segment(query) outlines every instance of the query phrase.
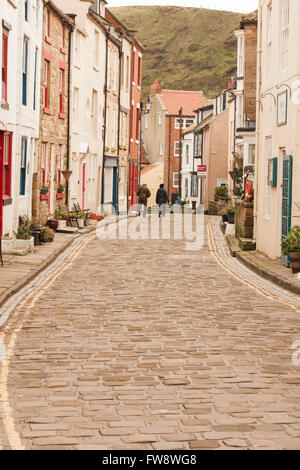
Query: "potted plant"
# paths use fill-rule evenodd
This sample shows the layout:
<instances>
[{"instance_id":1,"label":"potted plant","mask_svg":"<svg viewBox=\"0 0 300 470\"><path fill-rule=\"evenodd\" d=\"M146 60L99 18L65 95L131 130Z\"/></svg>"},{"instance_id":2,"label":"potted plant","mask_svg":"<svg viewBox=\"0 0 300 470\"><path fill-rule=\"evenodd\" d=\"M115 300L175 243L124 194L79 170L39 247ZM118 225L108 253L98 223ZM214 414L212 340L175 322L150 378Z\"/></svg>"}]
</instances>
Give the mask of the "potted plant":
<instances>
[{"instance_id":1,"label":"potted plant","mask_svg":"<svg viewBox=\"0 0 300 470\"><path fill-rule=\"evenodd\" d=\"M50 227L55 233L58 227L58 221L56 217L56 215L49 215L47 221L46 226Z\"/></svg>"},{"instance_id":2,"label":"potted plant","mask_svg":"<svg viewBox=\"0 0 300 470\"><path fill-rule=\"evenodd\" d=\"M40 190L40 194L45 195L49 193L49 185L45 184L44 184Z\"/></svg>"},{"instance_id":3,"label":"potted plant","mask_svg":"<svg viewBox=\"0 0 300 470\"><path fill-rule=\"evenodd\" d=\"M235 222L235 209L236 211L235 207L229 207L228 210L227 214L228 216L228 220L229 224L234 224Z\"/></svg>"},{"instance_id":4,"label":"potted plant","mask_svg":"<svg viewBox=\"0 0 300 470\"><path fill-rule=\"evenodd\" d=\"M30 230L31 223L28 217L26 216L20 216L19 218L19 222L18 231L16 234L16 247L22 249L28 249L32 251L34 247L34 239L31 234L31 228Z\"/></svg>"},{"instance_id":5,"label":"potted plant","mask_svg":"<svg viewBox=\"0 0 300 470\"><path fill-rule=\"evenodd\" d=\"M220 200L227 200L228 198L228 187L226 186L220 186L215 188L215 200L216 202Z\"/></svg>"},{"instance_id":6,"label":"potted plant","mask_svg":"<svg viewBox=\"0 0 300 470\"><path fill-rule=\"evenodd\" d=\"M291 266L293 274L300 273L300 226L294 226L290 232L287 237L282 240L282 251L284 256L289 256Z\"/></svg>"},{"instance_id":7,"label":"potted plant","mask_svg":"<svg viewBox=\"0 0 300 470\"><path fill-rule=\"evenodd\" d=\"M30 228L31 235L33 236L34 240L34 244L35 246L39 246L41 244L40 241L40 233L43 227L43 225L39 222L32 222Z\"/></svg>"},{"instance_id":8,"label":"potted plant","mask_svg":"<svg viewBox=\"0 0 300 470\"><path fill-rule=\"evenodd\" d=\"M54 238L54 232L48 225L41 230L41 234L40 237L42 242L46 243L53 242Z\"/></svg>"},{"instance_id":9,"label":"potted plant","mask_svg":"<svg viewBox=\"0 0 300 470\"><path fill-rule=\"evenodd\" d=\"M228 207L226 206L222 208L220 214L221 212L222 220L223 223L228 222Z\"/></svg>"},{"instance_id":10,"label":"potted plant","mask_svg":"<svg viewBox=\"0 0 300 470\"><path fill-rule=\"evenodd\" d=\"M65 189L65 187L63 183L59 183L57 190L57 193L61 194L64 193Z\"/></svg>"}]
</instances>

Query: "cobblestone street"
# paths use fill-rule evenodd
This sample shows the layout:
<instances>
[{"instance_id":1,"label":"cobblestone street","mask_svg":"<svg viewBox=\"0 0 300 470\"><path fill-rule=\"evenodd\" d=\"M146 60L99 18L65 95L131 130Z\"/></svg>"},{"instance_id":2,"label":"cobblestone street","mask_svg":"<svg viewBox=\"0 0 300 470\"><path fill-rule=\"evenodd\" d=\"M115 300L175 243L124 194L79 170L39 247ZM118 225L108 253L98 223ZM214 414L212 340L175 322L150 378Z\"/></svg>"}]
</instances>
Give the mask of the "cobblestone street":
<instances>
[{"instance_id":1,"label":"cobblestone street","mask_svg":"<svg viewBox=\"0 0 300 470\"><path fill-rule=\"evenodd\" d=\"M286 301L263 292L264 282L256 289L236 270L236 276L231 275L213 255L206 230L205 247L199 251L185 251L183 240L99 240L94 237L47 280L37 293L24 299L0 331L0 338L5 343L7 355L0 377L0 448L53 449L259 449L300 449L300 367L292 364L292 344L300 338L300 312L291 304L298 299L290 295Z\"/></svg>"}]
</instances>

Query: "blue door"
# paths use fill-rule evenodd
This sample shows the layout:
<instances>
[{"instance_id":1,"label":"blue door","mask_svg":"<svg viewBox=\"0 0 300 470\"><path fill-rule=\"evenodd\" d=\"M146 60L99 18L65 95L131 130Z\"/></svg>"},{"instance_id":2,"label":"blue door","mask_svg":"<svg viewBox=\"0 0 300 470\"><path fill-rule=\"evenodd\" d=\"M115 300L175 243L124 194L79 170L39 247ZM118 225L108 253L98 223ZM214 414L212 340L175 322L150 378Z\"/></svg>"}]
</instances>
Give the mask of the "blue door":
<instances>
[{"instance_id":1,"label":"blue door","mask_svg":"<svg viewBox=\"0 0 300 470\"><path fill-rule=\"evenodd\" d=\"M114 167L113 170L113 206L115 210L116 214L118 210L118 167Z\"/></svg>"},{"instance_id":2,"label":"blue door","mask_svg":"<svg viewBox=\"0 0 300 470\"><path fill-rule=\"evenodd\" d=\"M282 195L282 238L287 237L291 229L292 202L292 183L293 161L293 156L288 156L283 158L283 172ZM289 267L290 261L288 256L283 256L282 261L285 266Z\"/></svg>"}]
</instances>

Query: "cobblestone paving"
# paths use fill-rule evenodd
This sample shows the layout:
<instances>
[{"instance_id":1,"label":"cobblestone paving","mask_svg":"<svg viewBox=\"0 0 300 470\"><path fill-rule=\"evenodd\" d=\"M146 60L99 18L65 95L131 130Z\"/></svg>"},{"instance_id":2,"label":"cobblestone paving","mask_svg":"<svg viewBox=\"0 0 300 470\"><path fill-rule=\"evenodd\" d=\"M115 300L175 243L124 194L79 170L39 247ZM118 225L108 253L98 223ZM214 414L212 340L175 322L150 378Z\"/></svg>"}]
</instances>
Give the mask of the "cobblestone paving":
<instances>
[{"instance_id":1,"label":"cobblestone paving","mask_svg":"<svg viewBox=\"0 0 300 470\"><path fill-rule=\"evenodd\" d=\"M204 249L197 252L186 252L182 241L158 240L139 241L121 240L98 241L94 238L32 306L28 316L23 316L25 307L16 315L12 314L2 330L6 344L13 340L15 344L8 368L8 394L16 431L26 449L245 449L249 448L300 449L300 367L292 364L292 343L300 338L300 316L292 308L258 293L226 272L211 254L206 240ZM4 400L0 404L0 447L9 448L13 445L7 435ZM14 335L21 322L23 327Z\"/></svg>"}]
</instances>

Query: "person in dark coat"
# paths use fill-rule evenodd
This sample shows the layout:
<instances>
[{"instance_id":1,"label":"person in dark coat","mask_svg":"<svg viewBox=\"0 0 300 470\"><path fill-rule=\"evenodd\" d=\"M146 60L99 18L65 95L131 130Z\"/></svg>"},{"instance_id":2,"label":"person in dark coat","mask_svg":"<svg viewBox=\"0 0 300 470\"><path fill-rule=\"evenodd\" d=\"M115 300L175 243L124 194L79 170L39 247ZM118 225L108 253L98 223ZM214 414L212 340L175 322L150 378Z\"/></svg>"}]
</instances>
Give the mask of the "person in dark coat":
<instances>
[{"instance_id":1,"label":"person in dark coat","mask_svg":"<svg viewBox=\"0 0 300 470\"><path fill-rule=\"evenodd\" d=\"M160 187L157 192L156 199L156 203L159 207L159 218L161 215L162 214L164 218L165 217L166 203L169 203L169 199L168 194L165 188L164 189L164 184L161 184Z\"/></svg>"},{"instance_id":2,"label":"person in dark coat","mask_svg":"<svg viewBox=\"0 0 300 470\"><path fill-rule=\"evenodd\" d=\"M146 184L143 184L143 186L140 186L136 194L138 197L138 202L140 210L139 214L141 214L141 211L142 207L140 206L143 206L143 215L145 218L147 214L147 210L148 200L151 196L151 193L149 189Z\"/></svg>"}]
</instances>

